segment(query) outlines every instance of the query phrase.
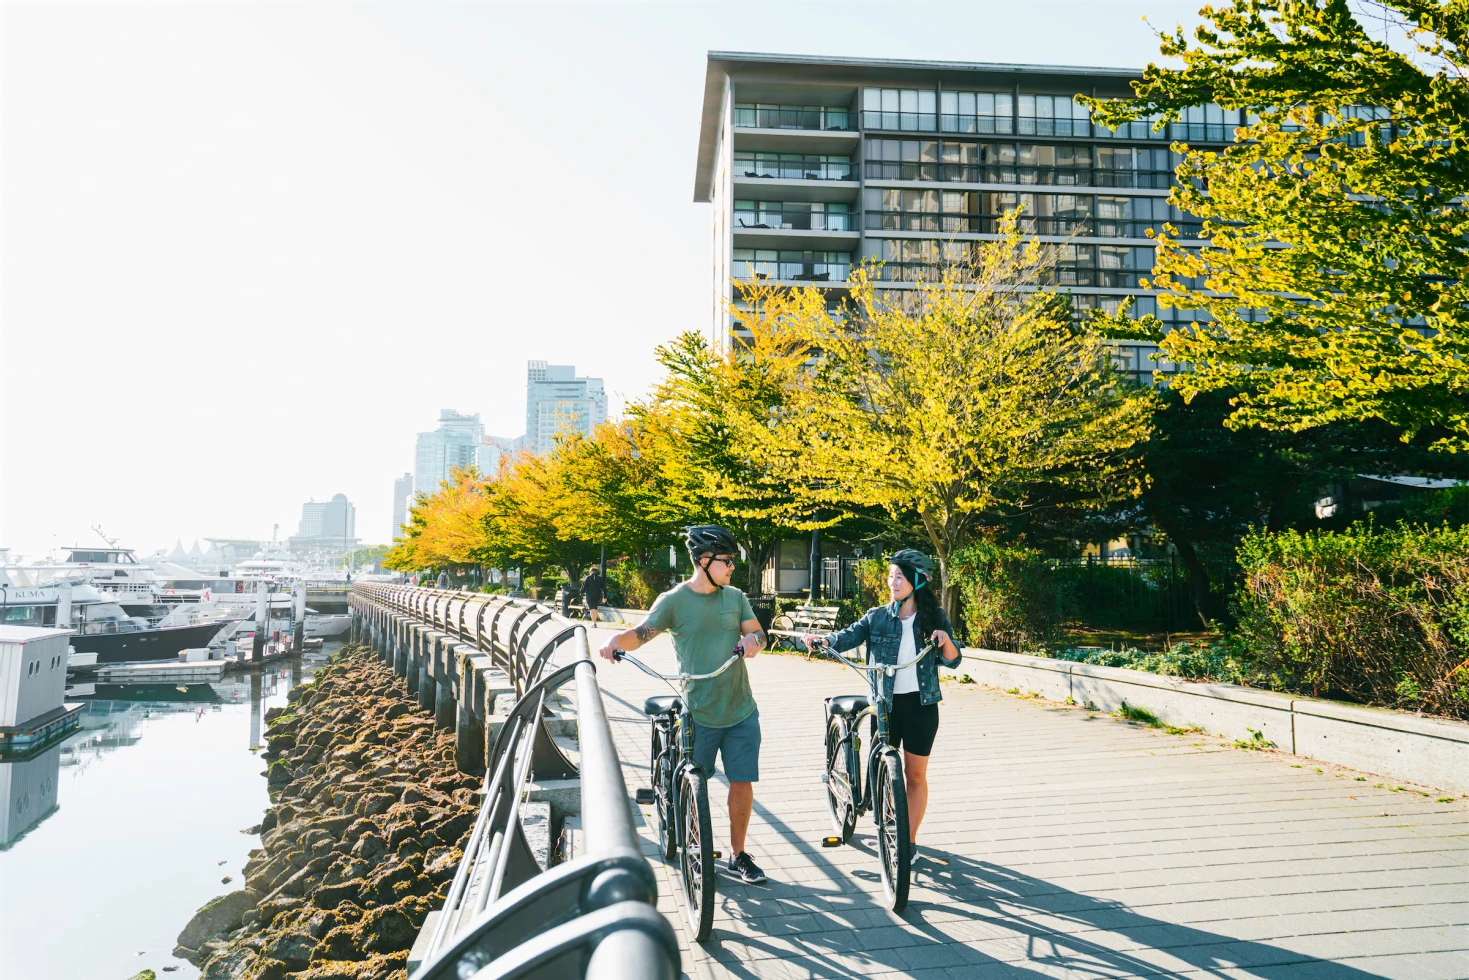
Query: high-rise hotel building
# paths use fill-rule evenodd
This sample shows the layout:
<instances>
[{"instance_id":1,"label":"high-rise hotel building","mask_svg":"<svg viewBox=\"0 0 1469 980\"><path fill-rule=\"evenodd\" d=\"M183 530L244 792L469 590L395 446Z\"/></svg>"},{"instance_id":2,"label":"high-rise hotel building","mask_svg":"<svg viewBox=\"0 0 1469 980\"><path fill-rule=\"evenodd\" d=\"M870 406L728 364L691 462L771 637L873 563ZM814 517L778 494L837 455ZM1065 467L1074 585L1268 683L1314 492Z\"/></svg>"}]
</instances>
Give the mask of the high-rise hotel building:
<instances>
[{"instance_id":1,"label":"high-rise hotel building","mask_svg":"<svg viewBox=\"0 0 1469 980\"><path fill-rule=\"evenodd\" d=\"M1125 297L1134 297L1133 314L1156 313L1171 323L1191 318L1191 311L1162 310L1138 281L1152 270L1154 247L1145 230L1170 222L1185 236L1198 230L1200 222L1171 208L1166 200L1177 158L1170 141L1219 147L1231 140L1239 115L1212 105L1196 107L1158 133L1142 121L1114 131L1092 122L1075 95L1130 96L1138 71L1121 69L862 59L712 52L708 55L694 200L714 204L712 335L718 344L740 334L739 320L728 312L738 280L752 276L794 286L815 284L840 299L852 268L867 260L881 262L882 289L911 290L946 260L966 254L971 241L994 238L1001 215L1020 206L1025 228L1062 248L1055 286L1068 290L1077 309L1115 309ZM1166 363L1149 360L1155 346L1125 341L1117 347L1118 367L1143 381Z\"/></svg>"}]
</instances>

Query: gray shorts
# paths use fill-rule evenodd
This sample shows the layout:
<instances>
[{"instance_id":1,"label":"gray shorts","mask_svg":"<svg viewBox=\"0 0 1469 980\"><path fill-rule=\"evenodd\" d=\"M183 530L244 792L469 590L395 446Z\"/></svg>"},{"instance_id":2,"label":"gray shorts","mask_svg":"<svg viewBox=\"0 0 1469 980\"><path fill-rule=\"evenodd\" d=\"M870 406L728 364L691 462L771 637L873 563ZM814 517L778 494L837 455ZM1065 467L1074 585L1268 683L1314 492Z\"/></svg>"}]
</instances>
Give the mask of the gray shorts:
<instances>
[{"instance_id":1,"label":"gray shorts","mask_svg":"<svg viewBox=\"0 0 1469 980\"><path fill-rule=\"evenodd\" d=\"M761 735L758 709L742 721L730 727L706 727L694 721L694 740L693 759L710 777L714 774L716 753L719 754L726 777L732 782L756 782L759 778L759 758Z\"/></svg>"}]
</instances>

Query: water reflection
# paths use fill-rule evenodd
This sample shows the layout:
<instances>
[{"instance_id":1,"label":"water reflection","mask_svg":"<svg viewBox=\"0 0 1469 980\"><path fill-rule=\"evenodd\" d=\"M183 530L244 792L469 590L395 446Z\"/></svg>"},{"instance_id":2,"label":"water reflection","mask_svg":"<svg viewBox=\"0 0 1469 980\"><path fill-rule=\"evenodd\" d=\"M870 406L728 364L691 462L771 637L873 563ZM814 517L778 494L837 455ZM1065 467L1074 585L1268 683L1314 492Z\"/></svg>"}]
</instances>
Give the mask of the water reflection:
<instances>
[{"instance_id":1,"label":"water reflection","mask_svg":"<svg viewBox=\"0 0 1469 980\"><path fill-rule=\"evenodd\" d=\"M57 744L32 758L0 764L0 802L4 802L4 813L0 815L0 848L6 847L55 811L57 806L59 772L63 745Z\"/></svg>"},{"instance_id":2,"label":"water reflection","mask_svg":"<svg viewBox=\"0 0 1469 980\"><path fill-rule=\"evenodd\" d=\"M285 703L285 695L340 645L294 663L283 662L207 684L96 685L89 691L73 689L67 699L84 703L78 730L32 757L0 761L0 881L27 882L25 897L17 889L0 887L0 976L64 976L71 980L114 980L146 968L173 967L172 980L197 977L197 969L170 956L175 936L197 907L238 885L244 860L259 840L240 831L258 822L268 799L259 756L266 708ZM86 879L91 897L80 922L53 913L74 899L71 888Z\"/></svg>"}]
</instances>

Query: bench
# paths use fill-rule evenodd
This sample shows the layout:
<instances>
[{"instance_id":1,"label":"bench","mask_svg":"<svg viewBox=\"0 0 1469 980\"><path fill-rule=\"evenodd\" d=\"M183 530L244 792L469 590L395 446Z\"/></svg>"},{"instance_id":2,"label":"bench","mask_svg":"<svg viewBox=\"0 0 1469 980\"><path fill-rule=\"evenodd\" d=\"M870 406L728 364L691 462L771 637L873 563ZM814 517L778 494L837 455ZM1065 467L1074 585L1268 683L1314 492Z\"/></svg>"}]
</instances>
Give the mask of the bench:
<instances>
[{"instance_id":1,"label":"bench","mask_svg":"<svg viewBox=\"0 0 1469 980\"><path fill-rule=\"evenodd\" d=\"M839 608L835 606L815 606L806 604L787 610L775 619L768 633L772 638L771 644L772 648L778 647L783 638L793 649L798 649L799 640L806 632L824 634L835 631Z\"/></svg>"}]
</instances>

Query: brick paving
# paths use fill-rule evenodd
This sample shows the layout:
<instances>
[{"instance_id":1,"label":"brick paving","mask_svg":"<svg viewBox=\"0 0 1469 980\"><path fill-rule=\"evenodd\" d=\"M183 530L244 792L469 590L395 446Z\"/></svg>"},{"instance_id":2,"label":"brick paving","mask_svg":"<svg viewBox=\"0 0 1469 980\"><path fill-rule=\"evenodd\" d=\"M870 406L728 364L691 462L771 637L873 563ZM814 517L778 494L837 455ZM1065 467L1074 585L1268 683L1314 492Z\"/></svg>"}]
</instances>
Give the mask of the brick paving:
<instances>
[{"instance_id":1,"label":"brick paving","mask_svg":"<svg viewBox=\"0 0 1469 980\"><path fill-rule=\"evenodd\" d=\"M660 905L680 933L685 974L701 978L1040 978L1280 978L1445 980L1469 975L1469 800L1443 803L1378 778L1277 753L1242 751L1212 736L1168 734L1086 711L946 681L940 731L930 769L931 801L920 839L948 860L916 874L907 910L898 916L882 908L870 814L861 819L851 847L821 848L831 825L822 785L823 696L863 692L862 680L840 666L767 653L750 666L764 734L749 849L771 878L767 886L747 886L720 875L713 936L701 946L687 942L677 873L656 858L652 807L640 807L645 847L660 875ZM600 663L599 676L630 790L648 784L644 696L668 690L632 667ZM728 850L722 773L710 784L718 849ZM673 670L671 643L662 636L643 650L655 668Z\"/></svg>"}]
</instances>

